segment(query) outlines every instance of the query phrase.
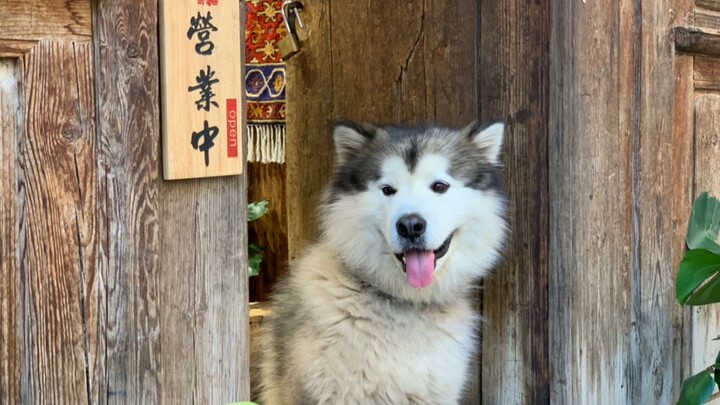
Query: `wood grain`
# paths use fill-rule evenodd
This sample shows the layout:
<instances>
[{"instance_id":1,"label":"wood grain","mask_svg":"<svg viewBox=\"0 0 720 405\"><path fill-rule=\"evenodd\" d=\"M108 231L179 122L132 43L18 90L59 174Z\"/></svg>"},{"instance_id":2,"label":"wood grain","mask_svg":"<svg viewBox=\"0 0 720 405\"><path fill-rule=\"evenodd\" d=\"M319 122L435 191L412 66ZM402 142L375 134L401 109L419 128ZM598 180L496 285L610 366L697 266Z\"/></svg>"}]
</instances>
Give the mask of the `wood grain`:
<instances>
[{"instance_id":1,"label":"wood grain","mask_svg":"<svg viewBox=\"0 0 720 405\"><path fill-rule=\"evenodd\" d=\"M657 77L674 77L676 60L672 46L666 35L675 24L673 8L682 9L682 5L674 1L661 1L648 8L643 3L641 16L629 23L628 30L636 31L637 20L642 20L641 49L639 62L640 81L633 84L639 99L634 100L639 108L639 138L634 146L634 185L633 208L634 212L633 249L638 249L633 258L634 275L631 296L633 308L630 330L633 367L629 378L630 403L673 403L679 396L683 376L682 358L686 343L682 338L683 311L675 297L675 273L684 253L684 247L679 237L684 227L673 221L674 217L687 213L690 208L688 197L690 189L686 176L693 170L690 155L693 149L686 139L677 139L674 130L673 114L675 110L675 83L671 80L658 80Z\"/></svg>"},{"instance_id":2,"label":"wood grain","mask_svg":"<svg viewBox=\"0 0 720 405\"><path fill-rule=\"evenodd\" d=\"M699 8L700 7L701 7L713 10L720 11L720 0L696 0L695 2Z\"/></svg>"},{"instance_id":3,"label":"wood grain","mask_svg":"<svg viewBox=\"0 0 720 405\"><path fill-rule=\"evenodd\" d=\"M720 90L720 61L716 58L712 58L696 56L694 62L694 67L693 78L694 88L700 90L713 90L715 91Z\"/></svg>"},{"instance_id":4,"label":"wood grain","mask_svg":"<svg viewBox=\"0 0 720 405\"><path fill-rule=\"evenodd\" d=\"M20 299L20 275L17 256L18 242L18 217L17 206L18 192L17 187L16 154L19 129L18 117L20 104L20 95L17 81L15 60L0 60L0 187L3 191L0 195L0 342L0 402L5 404L20 403L22 387L21 382L22 373Z\"/></svg>"},{"instance_id":5,"label":"wood grain","mask_svg":"<svg viewBox=\"0 0 720 405\"><path fill-rule=\"evenodd\" d=\"M720 119L720 94L699 94L694 101L694 108L695 174L695 187L694 197L705 191L717 197L720 197L720 144L720 130L718 126ZM720 350L720 341L713 340L720 335L720 311L716 306L711 305L702 307L693 307L692 344L692 364L688 375L698 372L714 362L717 354Z\"/></svg>"},{"instance_id":6,"label":"wood grain","mask_svg":"<svg viewBox=\"0 0 720 405\"><path fill-rule=\"evenodd\" d=\"M23 117L33 117L24 121L18 159L18 214L21 219L18 231L22 296L21 315L23 319L23 402L52 402L80 403L88 401L89 348L94 345L86 330L87 306L92 305L86 282L92 279L96 253L95 245L96 235L95 191L97 178L93 96L91 71L92 53L91 43L48 42L42 41L23 60Z\"/></svg>"},{"instance_id":7,"label":"wood grain","mask_svg":"<svg viewBox=\"0 0 720 405\"><path fill-rule=\"evenodd\" d=\"M720 55L720 31L708 28L682 27L675 27L673 30L675 41L675 49L679 52L683 52L693 54L711 55L715 56Z\"/></svg>"},{"instance_id":8,"label":"wood grain","mask_svg":"<svg viewBox=\"0 0 720 405\"><path fill-rule=\"evenodd\" d=\"M161 254L160 271L163 275L159 297L162 307L160 314L160 344L163 349L159 355L159 364L164 371L161 381L162 399L170 403L182 403L192 398L194 403L222 404L249 399L249 360L250 344L247 284L246 223L244 181L242 176L197 180L161 184L160 220L163 225L160 234L160 252L172 252L172 254Z\"/></svg>"},{"instance_id":9,"label":"wood grain","mask_svg":"<svg viewBox=\"0 0 720 405\"><path fill-rule=\"evenodd\" d=\"M288 76L286 86L287 95L286 156L287 173L286 188L288 251L289 260L294 260L310 242L314 240L317 233L316 212L320 194L330 177L332 167L333 153L330 127L333 116L332 84L333 66L331 58L331 18L329 2L316 2L310 7L306 7L303 11L302 17L307 29L302 51L287 62Z\"/></svg>"},{"instance_id":10,"label":"wood grain","mask_svg":"<svg viewBox=\"0 0 720 405\"><path fill-rule=\"evenodd\" d=\"M551 73L549 147L550 244L549 327L550 333L551 403L566 404L599 403L631 403L625 372L633 366L629 350L631 344L628 327L631 321L631 311L633 196L632 160L639 129L637 118L637 95L632 87L638 79L635 69L639 65L638 32L631 29L638 9L616 8L629 3L557 2L553 8L553 29L550 47ZM603 60L604 68L596 68L599 60ZM631 20L615 20L618 15ZM621 49L615 48L615 44L623 44Z\"/></svg>"},{"instance_id":11,"label":"wood grain","mask_svg":"<svg viewBox=\"0 0 720 405\"><path fill-rule=\"evenodd\" d=\"M157 37L157 2L103 2L97 10L98 66L98 91L100 95L101 197L100 211L105 217L103 228L103 258L107 276L107 398L102 401L135 403L192 401L200 403L226 403L249 398L248 364L249 352L249 325L247 315L245 179L237 177L163 183L160 178L159 83Z\"/></svg>"},{"instance_id":12,"label":"wood grain","mask_svg":"<svg viewBox=\"0 0 720 405\"><path fill-rule=\"evenodd\" d=\"M10 0L0 0L0 27L0 40L10 39L15 40L31 40L35 41L53 39L84 42L91 41L92 37L91 6L88 0L69 0L61 2L53 0L16 1Z\"/></svg>"},{"instance_id":13,"label":"wood grain","mask_svg":"<svg viewBox=\"0 0 720 405\"><path fill-rule=\"evenodd\" d=\"M178 2L173 0L159 0L160 12L160 56L161 78L163 169L165 180L235 175L240 174L245 164L241 160L243 146L239 141L239 115L244 112L239 102L242 96L243 76L241 72L242 65L240 31L240 3L236 1L218 2L213 6L195 1ZM190 41L187 36L191 17L211 15L211 24L218 29L209 33L209 40L214 48L209 54L202 55L196 52L197 34ZM199 86L197 78L202 74L211 75L217 82L211 86L212 97L206 110L200 106L196 107L196 102L201 99L199 91L188 91L189 86ZM218 130L212 147L204 153L191 145L192 134L203 130L205 122ZM228 114L234 114L234 139L229 135ZM227 105L228 100L236 100L234 113ZM203 137L196 146L200 148L206 142Z\"/></svg>"},{"instance_id":14,"label":"wood grain","mask_svg":"<svg viewBox=\"0 0 720 405\"><path fill-rule=\"evenodd\" d=\"M161 318L160 294L163 290L160 268L161 252L159 208L159 140L160 134L157 20L157 2L153 0L141 1L102 1L96 5L94 23L98 104L99 183L98 196L100 247L98 269L104 282L99 293L104 297L106 309L99 321L104 328L99 345L104 354L102 362L93 377L98 379L92 396L102 403L156 403L162 399ZM168 372L182 368L178 364ZM182 349L169 347L168 351Z\"/></svg>"},{"instance_id":15,"label":"wood grain","mask_svg":"<svg viewBox=\"0 0 720 405\"><path fill-rule=\"evenodd\" d=\"M486 323L483 329L482 358L482 403L495 404L546 404L550 402L548 336L548 225L549 215L547 154L549 85L549 59L548 50L551 18L544 5L505 0L481 3L480 16L479 70L480 74L480 115L483 120L501 118L507 121L508 127L505 138L505 178L511 203L510 216L512 235L504 262L493 277L485 280L483 310Z\"/></svg>"},{"instance_id":16,"label":"wood grain","mask_svg":"<svg viewBox=\"0 0 720 405\"><path fill-rule=\"evenodd\" d=\"M673 123L673 132L672 181L674 185L672 219L674 239L673 245L674 269L679 265L679 254L683 254L685 247L685 237L693 196L694 146L693 125L694 121L693 116L688 112L693 110L693 82L691 78L695 58L687 55L677 55L675 61L675 79ZM691 310L685 308L681 321L672 326L674 330L681 329L675 335L682 343L681 360L675 365L678 369L677 374L685 378L691 375L692 343L692 317Z\"/></svg>"},{"instance_id":17,"label":"wood grain","mask_svg":"<svg viewBox=\"0 0 720 405\"><path fill-rule=\"evenodd\" d=\"M286 191L286 165L271 163L248 163L247 187L248 201L259 201L269 199L268 213L259 219L248 224L249 243L257 243L263 247L263 258L260 268L260 274L249 279L250 297L251 302L266 300L272 291L273 284L285 274L288 263L288 252L287 217L285 201Z\"/></svg>"},{"instance_id":18,"label":"wood grain","mask_svg":"<svg viewBox=\"0 0 720 405\"><path fill-rule=\"evenodd\" d=\"M700 9L694 12L695 25L699 27L708 28L716 30L720 30L720 14L716 12L712 11L707 11Z\"/></svg>"}]
</instances>

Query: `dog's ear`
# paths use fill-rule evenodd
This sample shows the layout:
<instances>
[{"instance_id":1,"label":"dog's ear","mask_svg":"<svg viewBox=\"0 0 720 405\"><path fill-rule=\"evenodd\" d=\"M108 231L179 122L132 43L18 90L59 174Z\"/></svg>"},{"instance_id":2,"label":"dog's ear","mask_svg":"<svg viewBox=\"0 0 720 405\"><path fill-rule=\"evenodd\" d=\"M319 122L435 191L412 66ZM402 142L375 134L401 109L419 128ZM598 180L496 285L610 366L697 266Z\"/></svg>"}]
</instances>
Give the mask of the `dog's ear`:
<instances>
[{"instance_id":1,"label":"dog's ear","mask_svg":"<svg viewBox=\"0 0 720 405\"><path fill-rule=\"evenodd\" d=\"M368 124L359 125L349 121L342 120L334 122L333 138L336 154L336 164L339 165L345 162L349 158L359 153L375 136L376 128Z\"/></svg>"},{"instance_id":2,"label":"dog's ear","mask_svg":"<svg viewBox=\"0 0 720 405\"><path fill-rule=\"evenodd\" d=\"M499 164L505 129L505 124L500 121L494 121L483 125L473 124L466 129L468 135L475 145L482 150L484 156L491 164L495 165Z\"/></svg>"}]
</instances>

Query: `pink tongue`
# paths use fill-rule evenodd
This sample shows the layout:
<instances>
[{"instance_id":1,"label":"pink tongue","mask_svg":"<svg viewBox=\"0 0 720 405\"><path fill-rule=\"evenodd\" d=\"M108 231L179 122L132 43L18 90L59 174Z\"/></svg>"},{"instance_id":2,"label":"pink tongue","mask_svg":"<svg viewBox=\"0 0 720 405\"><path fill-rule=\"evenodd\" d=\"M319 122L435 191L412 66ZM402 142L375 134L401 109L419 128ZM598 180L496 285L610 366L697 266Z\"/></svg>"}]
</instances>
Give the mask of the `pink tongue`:
<instances>
[{"instance_id":1,"label":"pink tongue","mask_svg":"<svg viewBox=\"0 0 720 405\"><path fill-rule=\"evenodd\" d=\"M406 275L409 283L415 288L424 288L431 284L433 276L435 264L435 257L433 251L427 250L429 251L411 251L405 252Z\"/></svg>"}]
</instances>

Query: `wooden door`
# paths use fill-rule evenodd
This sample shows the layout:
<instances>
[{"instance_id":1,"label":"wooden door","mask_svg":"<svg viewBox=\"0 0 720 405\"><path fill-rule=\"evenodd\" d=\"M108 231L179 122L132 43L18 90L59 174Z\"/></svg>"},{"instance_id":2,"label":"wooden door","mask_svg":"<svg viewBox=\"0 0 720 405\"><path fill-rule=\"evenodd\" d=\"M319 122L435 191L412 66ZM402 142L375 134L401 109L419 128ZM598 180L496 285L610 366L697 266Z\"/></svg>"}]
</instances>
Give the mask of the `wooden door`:
<instances>
[{"instance_id":1,"label":"wooden door","mask_svg":"<svg viewBox=\"0 0 720 405\"><path fill-rule=\"evenodd\" d=\"M171 182L161 181L157 1L90 0L17 2L0 0L0 313L0 403L225 403L249 398L244 177Z\"/></svg>"}]
</instances>

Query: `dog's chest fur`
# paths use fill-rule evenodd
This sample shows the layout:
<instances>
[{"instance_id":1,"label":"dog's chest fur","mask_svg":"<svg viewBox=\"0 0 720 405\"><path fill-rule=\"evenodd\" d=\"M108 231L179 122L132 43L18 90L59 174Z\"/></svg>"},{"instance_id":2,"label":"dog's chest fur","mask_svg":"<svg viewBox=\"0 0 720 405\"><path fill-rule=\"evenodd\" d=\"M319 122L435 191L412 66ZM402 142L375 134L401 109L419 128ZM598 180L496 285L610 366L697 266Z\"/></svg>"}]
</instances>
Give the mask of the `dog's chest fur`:
<instances>
[{"instance_id":1,"label":"dog's chest fur","mask_svg":"<svg viewBox=\"0 0 720 405\"><path fill-rule=\"evenodd\" d=\"M294 390L314 403L449 404L457 401L464 385L468 361L473 352L476 317L467 303L460 301L446 305L422 305L400 302L373 291L345 273L337 260L319 248L305 258L291 279L298 302L285 302L298 307L296 324L287 340L285 352L291 356L285 365L287 374L296 374L283 383L297 385Z\"/></svg>"}]
</instances>

